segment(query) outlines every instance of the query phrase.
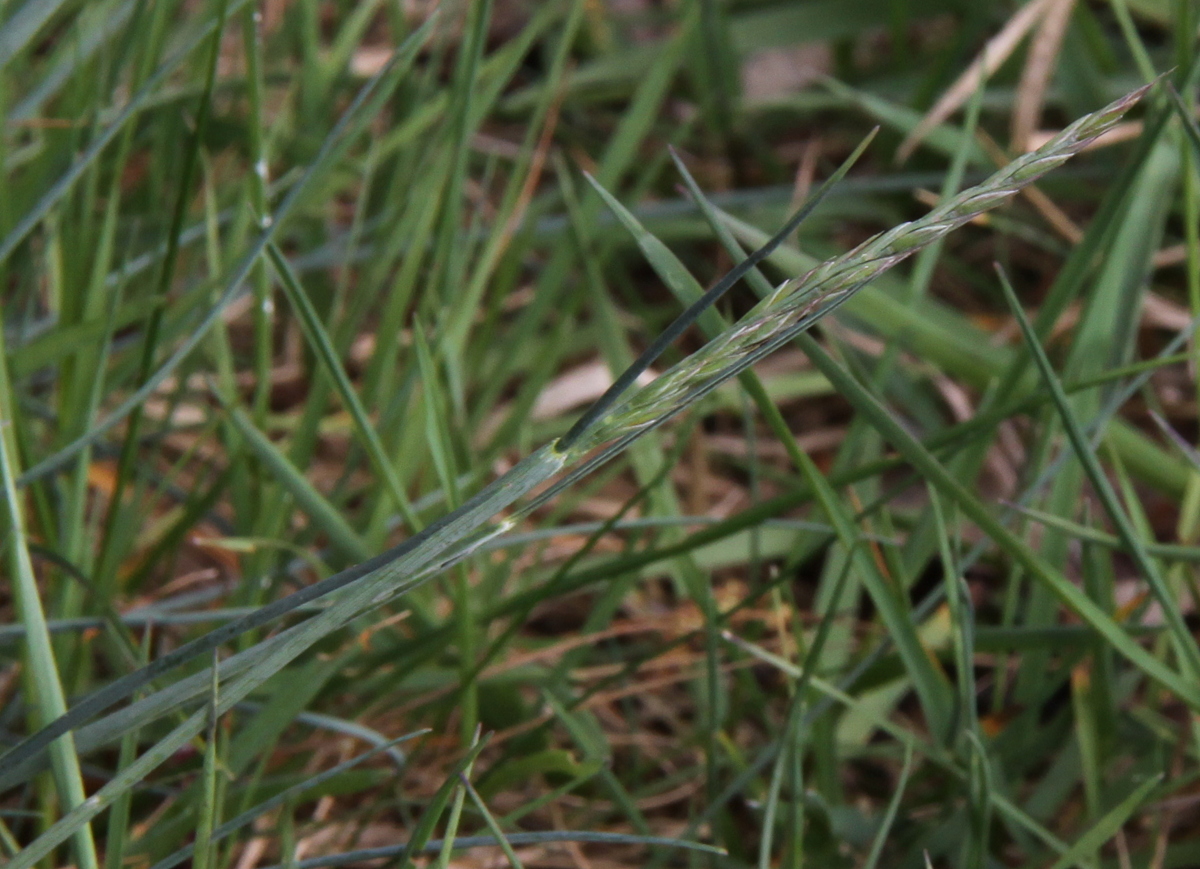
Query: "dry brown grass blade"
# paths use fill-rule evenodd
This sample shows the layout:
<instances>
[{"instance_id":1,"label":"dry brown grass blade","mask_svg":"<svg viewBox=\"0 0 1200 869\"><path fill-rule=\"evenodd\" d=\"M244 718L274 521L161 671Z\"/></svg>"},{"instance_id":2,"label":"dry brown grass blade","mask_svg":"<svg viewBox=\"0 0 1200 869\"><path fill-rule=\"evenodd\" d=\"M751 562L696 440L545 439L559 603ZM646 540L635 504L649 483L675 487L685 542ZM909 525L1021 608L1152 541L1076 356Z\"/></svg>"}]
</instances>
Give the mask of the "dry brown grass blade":
<instances>
[{"instance_id":1,"label":"dry brown grass blade","mask_svg":"<svg viewBox=\"0 0 1200 869\"><path fill-rule=\"evenodd\" d=\"M1000 32L992 38L968 68L943 95L907 136L897 150L897 162L903 163L930 132L966 103L979 86L982 80L991 75L1012 53L1021 41L1046 13L1050 6L1061 0L1033 0L1016 12Z\"/></svg>"},{"instance_id":2,"label":"dry brown grass blade","mask_svg":"<svg viewBox=\"0 0 1200 869\"><path fill-rule=\"evenodd\" d=\"M1053 73L1075 0L1049 0L1049 4L1033 37L1017 91L1011 126L1011 147L1018 152L1025 150L1026 144L1035 130L1044 105L1045 94Z\"/></svg>"}]
</instances>

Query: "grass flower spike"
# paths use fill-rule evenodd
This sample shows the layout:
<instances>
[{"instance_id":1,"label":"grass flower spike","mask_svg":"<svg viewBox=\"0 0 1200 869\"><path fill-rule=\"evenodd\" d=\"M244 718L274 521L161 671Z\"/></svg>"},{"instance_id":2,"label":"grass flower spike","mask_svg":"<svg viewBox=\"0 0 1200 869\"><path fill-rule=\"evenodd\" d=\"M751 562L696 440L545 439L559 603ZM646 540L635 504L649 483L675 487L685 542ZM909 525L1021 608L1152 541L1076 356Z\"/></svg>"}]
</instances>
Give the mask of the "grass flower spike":
<instances>
[{"instance_id":1,"label":"grass flower spike","mask_svg":"<svg viewBox=\"0 0 1200 869\"><path fill-rule=\"evenodd\" d=\"M846 253L820 265L801 277L784 282L731 328L613 409L570 447L577 455L610 441L655 426L753 363L846 301L853 293L913 254L981 214L999 206L1021 190L1071 158L1121 119L1153 85L1147 85L1074 122L1042 147L1016 159L981 184L968 189L921 218L898 225L871 238Z\"/></svg>"}]
</instances>

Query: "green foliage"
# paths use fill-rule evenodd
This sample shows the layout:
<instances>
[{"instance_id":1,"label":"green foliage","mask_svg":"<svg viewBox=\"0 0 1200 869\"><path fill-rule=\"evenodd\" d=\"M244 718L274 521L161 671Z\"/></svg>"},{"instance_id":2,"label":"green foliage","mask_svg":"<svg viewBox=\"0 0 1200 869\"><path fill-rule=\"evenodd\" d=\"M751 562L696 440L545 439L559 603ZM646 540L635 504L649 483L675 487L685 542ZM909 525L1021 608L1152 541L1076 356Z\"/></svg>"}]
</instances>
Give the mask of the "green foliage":
<instances>
[{"instance_id":1,"label":"green foliage","mask_svg":"<svg viewBox=\"0 0 1200 869\"><path fill-rule=\"evenodd\" d=\"M490 847L516 868L562 846L641 865L786 866L1188 865L1200 843L1162 808L1193 790L1198 771L1200 470L1195 461L1195 337L1200 306L1196 16L1187 2L1078 3L1057 39L1044 0L1011 5L1044 18L900 168L889 154L998 31L1009 6L942 0L846 2L514 3L247 2L28 2L0 5L0 278L0 476L7 594L0 598L0 844L6 866L233 866L264 844L256 865L340 865L374 858L449 866L461 849ZM1003 154L995 142L1043 74L1046 126L1079 116L1036 150ZM1087 150L1101 136L1137 119L1136 142ZM942 191L926 214L907 198L919 186Z\"/></svg>"}]
</instances>

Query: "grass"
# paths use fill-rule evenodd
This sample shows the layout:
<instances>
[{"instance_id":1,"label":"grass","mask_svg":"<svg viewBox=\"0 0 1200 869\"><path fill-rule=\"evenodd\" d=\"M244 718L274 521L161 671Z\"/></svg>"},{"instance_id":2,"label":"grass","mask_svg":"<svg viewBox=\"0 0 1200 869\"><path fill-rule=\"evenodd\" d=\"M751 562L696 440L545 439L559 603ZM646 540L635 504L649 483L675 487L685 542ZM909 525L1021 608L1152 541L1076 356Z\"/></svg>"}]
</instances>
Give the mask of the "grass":
<instances>
[{"instance_id":1,"label":"grass","mask_svg":"<svg viewBox=\"0 0 1200 869\"><path fill-rule=\"evenodd\" d=\"M7 867L449 865L962 866L1194 866L1200 654L1196 642L1200 509L1193 338L1200 320L1196 11L1184 1L828 3L441 3L436 14L382 2L30 3L6 6L0 35L2 336L0 404L6 586L0 598L0 846ZM913 200L915 188L936 189L932 211Z\"/></svg>"}]
</instances>

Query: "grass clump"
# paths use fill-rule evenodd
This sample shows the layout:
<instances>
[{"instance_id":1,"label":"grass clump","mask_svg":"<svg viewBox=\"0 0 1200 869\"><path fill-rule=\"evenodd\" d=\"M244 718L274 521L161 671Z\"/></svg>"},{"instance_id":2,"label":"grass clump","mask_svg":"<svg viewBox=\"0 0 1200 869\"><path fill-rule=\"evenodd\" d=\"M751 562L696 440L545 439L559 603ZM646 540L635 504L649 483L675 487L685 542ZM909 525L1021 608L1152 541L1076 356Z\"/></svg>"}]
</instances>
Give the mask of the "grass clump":
<instances>
[{"instance_id":1,"label":"grass clump","mask_svg":"<svg viewBox=\"0 0 1200 869\"><path fill-rule=\"evenodd\" d=\"M13 6L0 41L6 127L0 233L4 294L0 453L6 519L0 837L7 866L320 866L368 863L823 865L1189 865L1200 667L1195 635L1197 499L1191 338L1200 306L1200 231L1196 217L1195 17L1188 4L1097 7L1039 0L1004 11L946 2L834 4L521 4L499 1L421 8L373 3L102 3ZM905 197L922 185L941 189L924 215Z\"/></svg>"}]
</instances>

